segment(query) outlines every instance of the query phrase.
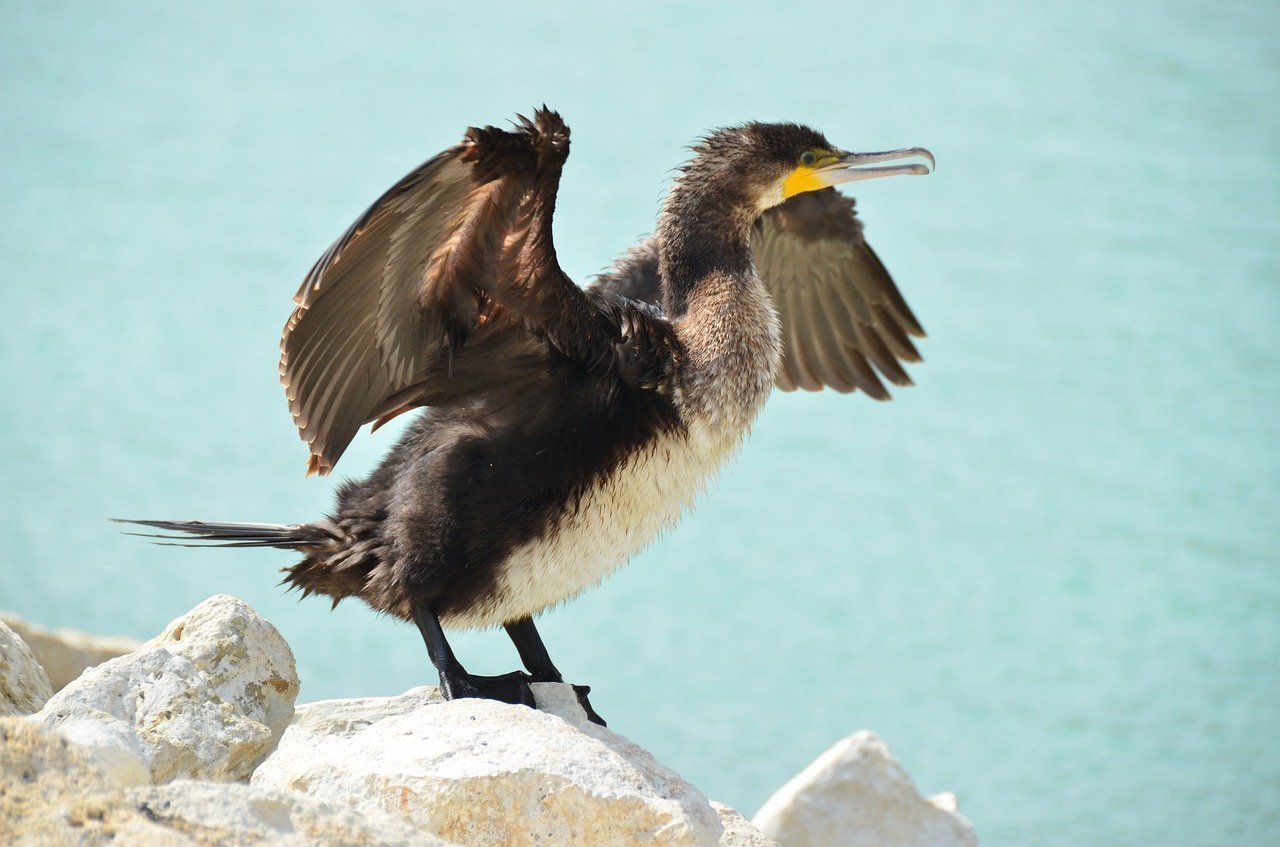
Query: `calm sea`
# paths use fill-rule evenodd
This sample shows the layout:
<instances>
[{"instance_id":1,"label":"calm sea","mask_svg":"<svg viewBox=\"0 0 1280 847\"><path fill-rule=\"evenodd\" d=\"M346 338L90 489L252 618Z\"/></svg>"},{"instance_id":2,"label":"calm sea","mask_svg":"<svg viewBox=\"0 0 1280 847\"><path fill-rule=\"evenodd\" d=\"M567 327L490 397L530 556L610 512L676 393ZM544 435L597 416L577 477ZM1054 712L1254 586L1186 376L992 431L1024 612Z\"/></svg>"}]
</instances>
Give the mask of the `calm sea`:
<instances>
[{"instance_id":1,"label":"calm sea","mask_svg":"<svg viewBox=\"0 0 1280 847\"><path fill-rule=\"evenodd\" d=\"M298 603L274 586L285 553L172 550L141 545L102 520L110 515L298 522L327 509L334 482L303 479L304 457L276 380L277 337L301 274L371 198L473 123L496 122L546 101L564 112L575 133L562 191L556 243L569 271L585 279L650 227L682 148L706 128L749 119L799 119L853 150L925 144L939 157L936 175L858 186L869 236L930 332L915 386L887 405L837 394L774 396L741 456L690 519L604 586L543 619L552 653L612 723L714 796L747 812L834 740L864 726L884 736L926 792L954 789L986 845L1269 845L1280 840L1280 4L1207 2L925 3L569 5L565 4L8 2L0 6L0 456L4 549L0 562L0 604L42 623L147 636L212 592L242 596L282 629L298 653L304 699L393 693L434 678L416 632L352 604ZM459 637L461 658L482 673L511 670L516 655L499 633ZM351 475L369 469L396 433L359 439L340 468Z\"/></svg>"}]
</instances>

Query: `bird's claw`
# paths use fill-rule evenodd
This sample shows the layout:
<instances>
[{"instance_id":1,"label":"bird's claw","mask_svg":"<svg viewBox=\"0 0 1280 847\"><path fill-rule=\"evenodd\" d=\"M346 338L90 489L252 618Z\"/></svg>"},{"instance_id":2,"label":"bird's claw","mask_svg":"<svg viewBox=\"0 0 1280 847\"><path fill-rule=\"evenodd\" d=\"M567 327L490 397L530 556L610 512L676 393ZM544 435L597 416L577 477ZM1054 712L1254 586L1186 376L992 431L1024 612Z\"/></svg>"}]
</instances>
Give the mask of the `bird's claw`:
<instances>
[{"instance_id":1,"label":"bird's claw","mask_svg":"<svg viewBox=\"0 0 1280 847\"><path fill-rule=\"evenodd\" d=\"M589 702L588 695L591 689L588 685L572 685L578 700L585 712L589 721L603 727L607 725L605 721L596 713Z\"/></svg>"}]
</instances>

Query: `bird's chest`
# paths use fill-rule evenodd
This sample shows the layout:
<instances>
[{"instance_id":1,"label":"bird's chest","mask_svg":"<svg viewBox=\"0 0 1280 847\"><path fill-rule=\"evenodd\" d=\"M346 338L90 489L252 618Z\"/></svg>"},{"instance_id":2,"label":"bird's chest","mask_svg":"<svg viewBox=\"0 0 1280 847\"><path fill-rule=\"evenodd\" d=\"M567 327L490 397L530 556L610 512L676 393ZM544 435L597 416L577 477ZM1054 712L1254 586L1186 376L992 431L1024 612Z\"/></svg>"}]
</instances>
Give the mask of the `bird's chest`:
<instances>
[{"instance_id":1,"label":"bird's chest","mask_svg":"<svg viewBox=\"0 0 1280 847\"><path fill-rule=\"evenodd\" d=\"M779 355L777 321L766 295L757 302L739 303L731 321L702 320L696 332L685 335L685 357L674 401L684 427L661 432L626 454L616 466L596 478L552 520L540 536L514 549L499 566L489 602L477 605L467 621L454 621L453 625L484 626L531 615L571 598L600 582L682 517L712 477L735 453L770 392Z\"/></svg>"},{"instance_id":2,"label":"bird's chest","mask_svg":"<svg viewBox=\"0 0 1280 847\"><path fill-rule=\"evenodd\" d=\"M739 444L744 430L712 432L696 423L686 431L661 433L626 457L615 469L596 480L562 511L540 537L513 550L500 565L490 602L474 610L474 620L454 621L452 625L485 626L533 614L571 598L602 581L666 529L673 526Z\"/></svg>"}]
</instances>

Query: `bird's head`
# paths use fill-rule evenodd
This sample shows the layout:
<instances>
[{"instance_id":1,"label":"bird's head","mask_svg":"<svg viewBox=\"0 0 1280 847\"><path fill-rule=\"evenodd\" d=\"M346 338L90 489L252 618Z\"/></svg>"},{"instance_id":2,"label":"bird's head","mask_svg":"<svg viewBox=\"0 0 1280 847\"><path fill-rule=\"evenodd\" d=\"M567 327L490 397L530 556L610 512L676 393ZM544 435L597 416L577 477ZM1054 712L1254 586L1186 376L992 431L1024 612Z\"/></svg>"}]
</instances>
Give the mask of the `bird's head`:
<instances>
[{"instance_id":1,"label":"bird's head","mask_svg":"<svg viewBox=\"0 0 1280 847\"><path fill-rule=\"evenodd\" d=\"M713 131L695 147L696 156L686 169L685 179L708 179L737 188L748 201L754 201L756 214L779 204L792 196L851 181L903 174L928 174L935 163L930 151L918 147L871 153L853 153L836 148L820 133L808 127L792 123L753 123ZM916 163L882 166L875 165L909 158L925 159L930 164Z\"/></svg>"}]
</instances>

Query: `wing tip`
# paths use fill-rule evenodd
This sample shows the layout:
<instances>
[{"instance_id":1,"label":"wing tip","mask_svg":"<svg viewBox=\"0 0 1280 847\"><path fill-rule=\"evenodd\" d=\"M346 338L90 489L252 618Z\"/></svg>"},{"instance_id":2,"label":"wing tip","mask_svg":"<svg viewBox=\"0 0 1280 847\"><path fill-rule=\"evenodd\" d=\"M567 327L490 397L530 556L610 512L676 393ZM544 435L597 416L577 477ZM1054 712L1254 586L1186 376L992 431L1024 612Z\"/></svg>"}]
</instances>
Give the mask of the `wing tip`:
<instances>
[{"instance_id":1,"label":"wing tip","mask_svg":"<svg viewBox=\"0 0 1280 847\"><path fill-rule=\"evenodd\" d=\"M526 173L536 167L536 151L531 143L533 130L531 122L521 116L525 123L518 126L515 132L492 126L470 127L464 135L462 160L472 165L472 174L476 181L483 184L511 173Z\"/></svg>"},{"instance_id":2,"label":"wing tip","mask_svg":"<svg viewBox=\"0 0 1280 847\"><path fill-rule=\"evenodd\" d=\"M308 460L306 475L309 478L313 476L325 477L329 475L332 470L332 465L319 454L312 454Z\"/></svg>"}]
</instances>

